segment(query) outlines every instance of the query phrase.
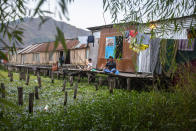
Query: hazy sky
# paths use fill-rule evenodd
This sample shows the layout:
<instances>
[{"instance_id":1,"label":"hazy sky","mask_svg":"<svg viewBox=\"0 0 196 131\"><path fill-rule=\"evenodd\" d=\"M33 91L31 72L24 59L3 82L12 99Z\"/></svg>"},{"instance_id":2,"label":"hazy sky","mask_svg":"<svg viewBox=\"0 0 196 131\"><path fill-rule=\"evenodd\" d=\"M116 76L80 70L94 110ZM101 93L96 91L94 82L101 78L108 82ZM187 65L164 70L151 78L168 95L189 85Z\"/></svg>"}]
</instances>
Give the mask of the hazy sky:
<instances>
[{"instance_id":1,"label":"hazy sky","mask_svg":"<svg viewBox=\"0 0 196 131\"><path fill-rule=\"evenodd\" d=\"M106 24L110 24L111 22L111 18L109 14L110 13L105 13L103 18L103 15L104 11L103 10L103 0L75 0L69 7L69 16L70 20L69 23L76 26L81 28L85 28L94 26L98 26L103 25L105 24L104 19L105 17Z\"/></svg>"},{"instance_id":2,"label":"hazy sky","mask_svg":"<svg viewBox=\"0 0 196 131\"><path fill-rule=\"evenodd\" d=\"M104 13L103 9L103 0L74 0L74 2L69 5L68 4L69 12L69 21L65 20L64 21L79 28L81 28L85 29L88 27L98 26L103 25L105 24L104 19L105 17L106 24L111 24L111 20L112 21L110 16L109 13L105 13ZM57 0L47 0L42 9L49 10L53 12L55 12L55 7L57 4ZM29 8L33 8L32 9L36 7L36 3L32 0L29 4ZM58 15L55 16L53 15L50 16L56 19L56 20L60 20L58 17ZM103 16L103 12L104 14L104 18Z\"/></svg>"}]
</instances>

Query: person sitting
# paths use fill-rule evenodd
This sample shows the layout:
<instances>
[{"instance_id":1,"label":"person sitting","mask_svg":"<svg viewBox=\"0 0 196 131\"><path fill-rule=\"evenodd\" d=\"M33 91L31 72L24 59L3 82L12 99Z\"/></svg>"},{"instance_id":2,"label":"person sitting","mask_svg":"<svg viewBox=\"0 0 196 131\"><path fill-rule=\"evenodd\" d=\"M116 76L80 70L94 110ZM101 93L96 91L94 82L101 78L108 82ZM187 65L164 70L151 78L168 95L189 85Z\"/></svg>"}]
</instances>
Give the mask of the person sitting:
<instances>
[{"instance_id":1,"label":"person sitting","mask_svg":"<svg viewBox=\"0 0 196 131\"><path fill-rule=\"evenodd\" d=\"M116 63L114 61L112 56L109 56L109 58L105 66L105 69L103 71L107 73L116 73L117 69L116 71Z\"/></svg>"},{"instance_id":2,"label":"person sitting","mask_svg":"<svg viewBox=\"0 0 196 131\"><path fill-rule=\"evenodd\" d=\"M93 59L89 58L87 63L86 66L85 70L89 70L93 69L92 60Z\"/></svg>"}]
</instances>

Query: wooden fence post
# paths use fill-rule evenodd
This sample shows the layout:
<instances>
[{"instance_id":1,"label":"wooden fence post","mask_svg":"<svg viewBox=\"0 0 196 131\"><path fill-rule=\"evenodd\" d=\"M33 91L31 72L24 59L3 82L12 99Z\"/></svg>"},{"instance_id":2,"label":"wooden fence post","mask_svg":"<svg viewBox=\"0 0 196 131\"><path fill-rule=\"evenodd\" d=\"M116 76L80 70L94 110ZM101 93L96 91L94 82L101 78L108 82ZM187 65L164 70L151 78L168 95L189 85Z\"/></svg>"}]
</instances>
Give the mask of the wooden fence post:
<instances>
[{"instance_id":1,"label":"wooden fence post","mask_svg":"<svg viewBox=\"0 0 196 131\"><path fill-rule=\"evenodd\" d=\"M131 79L129 78L127 78L127 90L130 90L131 83Z\"/></svg>"},{"instance_id":2,"label":"wooden fence post","mask_svg":"<svg viewBox=\"0 0 196 131\"><path fill-rule=\"evenodd\" d=\"M39 99L38 86L35 86L35 98L38 99Z\"/></svg>"},{"instance_id":3,"label":"wooden fence post","mask_svg":"<svg viewBox=\"0 0 196 131\"><path fill-rule=\"evenodd\" d=\"M1 88L2 98L5 98L5 87L4 83L1 83Z\"/></svg>"},{"instance_id":4,"label":"wooden fence post","mask_svg":"<svg viewBox=\"0 0 196 131\"><path fill-rule=\"evenodd\" d=\"M66 80L65 78L63 85L62 91L65 91L66 85Z\"/></svg>"},{"instance_id":5,"label":"wooden fence post","mask_svg":"<svg viewBox=\"0 0 196 131\"><path fill-rule=\"evenodd\" d=\"M64 102L64 106L66 106L68 97L68 93L69 92L65 91L65 95Z\"/></svg>"},{"instance_id":6,"label":"wooden fence post","mask_svg":"<svg viewBox=\"0 0 196 131\"><path fill-rule=\"evenodd\" d=\"M74 92L74 99L76 99L77 95L77 91L78 85L76 82Z\"/></svg>"},{"instance_id":7,"label":"wooden fence post","mask_svg":"<svg viewBox=\"0 0 196 131\"><path fill-rule=\"evenodd\" d=\"M34 93L29 93L29 113L33 113L33 107L34 97Z\"/></svg>"},{"instance_id":8,"label":"wooden fence post","mask_svg":"<svg viewBox=\"0 0 196 131\"><path fill-rule=\"evenodd\" d=\"M18 105L23 105L23 87L18 87Z\"/></svg>"},{"instance_id":9,"label":"wooden fence post","mask_svg":"<svg viewBox=\"0 0 196 131\"><path fill-rule=\"evenodd\" d=\"M31 75L27 74L26 83L26 85L29 85L29 82L30 76Z\"/></svg>"}]
</instances>

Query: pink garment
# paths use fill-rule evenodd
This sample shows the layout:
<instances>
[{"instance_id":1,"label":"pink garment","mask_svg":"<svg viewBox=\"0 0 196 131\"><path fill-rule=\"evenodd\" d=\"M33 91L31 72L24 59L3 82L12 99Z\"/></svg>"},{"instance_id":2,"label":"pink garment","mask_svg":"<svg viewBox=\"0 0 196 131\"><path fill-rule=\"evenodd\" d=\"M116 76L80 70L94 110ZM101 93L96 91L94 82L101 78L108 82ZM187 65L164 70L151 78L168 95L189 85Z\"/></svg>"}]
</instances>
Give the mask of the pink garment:
<instances>
[{"instance_id":1,"label":"pink garment","mask_svg":"<svg viewBox=\"0 0 196 131\"><path fill-rule=\"evenodd\" d=\"M139 33L134 30L130 30L130 36L132 37L134 37Z\"/></svg>"}]
</instances>

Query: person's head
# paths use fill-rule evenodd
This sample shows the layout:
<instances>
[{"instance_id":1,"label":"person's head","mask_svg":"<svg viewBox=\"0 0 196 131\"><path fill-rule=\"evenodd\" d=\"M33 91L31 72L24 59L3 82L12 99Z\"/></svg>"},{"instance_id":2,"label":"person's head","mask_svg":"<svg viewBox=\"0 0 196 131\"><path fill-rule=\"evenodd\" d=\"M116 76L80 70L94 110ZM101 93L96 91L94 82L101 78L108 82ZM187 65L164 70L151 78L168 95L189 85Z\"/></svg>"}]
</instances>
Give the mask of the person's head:
<instances>
[{"instance_id":1,"label":"person's head","mask_svg":"<svg viewBox=\"0 0 196 131\"><path fill-rule=\"evenodd\" d=\"M109 60L107 61L112 62L113 62L113 57L111 56L109 56Z\"/></svg>"},{"instance_id":2,"label":"person's head","mask_svg":"<svg viewBox=\"0 0 196 131\"><path fill-rule=\"evenodd\" d=\"M91 57L90 59L89 57L88 62L91 63L92 61Z\"/></svg>"}]
</instances>

